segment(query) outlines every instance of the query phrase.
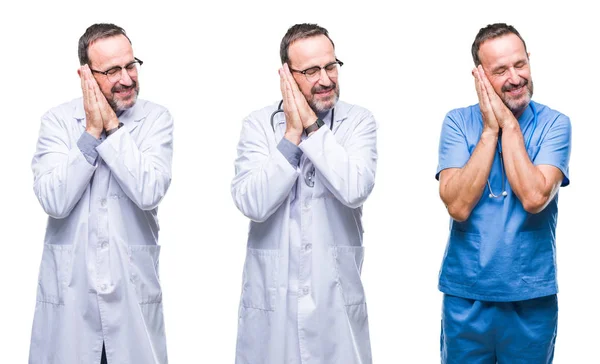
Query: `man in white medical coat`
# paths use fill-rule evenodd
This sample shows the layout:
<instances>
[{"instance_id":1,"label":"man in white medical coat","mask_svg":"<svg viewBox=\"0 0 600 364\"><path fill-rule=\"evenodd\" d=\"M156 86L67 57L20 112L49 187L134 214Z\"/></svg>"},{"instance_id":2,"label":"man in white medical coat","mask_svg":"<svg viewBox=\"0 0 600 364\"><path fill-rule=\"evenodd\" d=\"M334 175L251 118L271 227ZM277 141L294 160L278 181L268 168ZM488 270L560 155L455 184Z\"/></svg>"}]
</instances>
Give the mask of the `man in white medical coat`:
<instances>
[{"instance_id":1,"label":"man in white medical coat","mask_svg":"<svg viewBox=\"0 0 600 364\"><path fill-rule=\"evenodd\" d=\"M41 265L30 349L30 364L130 363L143 364L167 363L161 289L158 277L158 261L159 257L157 207L168 189L171 179L172 141L173 119L164 107L137 98L139 90L139 69L143 62L134 56L130 41L122 28L112 24L94 24L88 28L79 41L80 77L83 96L52 109L43 116L37 147L32 163L35 195L49 216Z\"/></svg>"},{"instance_id":2,"label":"man in white medical coat","mask_svg":"<svg viewBox=\"0 0 600 364\"><path fill-rule=\"evenodd\" d=\"M373 189L376 166L376 122L369 110L339 101L339 68L343 63L336 58L334 47L326 29L314 24L297 24L290 28L281 43L280 84L283 100L249 115L243 122L232 188L234 203L251 220L240 305L236 364L367 364L372 363L365 296L360 276L363 259L362 233L362 205Z\"/></svg>"}]
</instances>

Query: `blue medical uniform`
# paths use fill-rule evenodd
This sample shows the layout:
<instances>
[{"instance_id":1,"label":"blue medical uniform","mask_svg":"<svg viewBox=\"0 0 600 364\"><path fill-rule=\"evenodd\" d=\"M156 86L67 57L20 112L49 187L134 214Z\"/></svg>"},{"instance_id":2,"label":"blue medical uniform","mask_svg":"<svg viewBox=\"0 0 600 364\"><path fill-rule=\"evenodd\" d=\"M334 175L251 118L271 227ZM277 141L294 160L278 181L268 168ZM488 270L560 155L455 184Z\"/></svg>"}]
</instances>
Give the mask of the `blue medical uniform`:
<instances>
[{"instance_id":1,"label":"blue medical uniform","mask_svg":"<svg viewBox=\"0 0 600 364\"><path fill-rule=\"evenodd\" d=\"M439 289L446 294L444 301L444 318L455 317L448 314L455 303L457 310L464 309L467 301L506 302L526 301L556 294L558 290L556 278L556 257L555 232L557 217L558 193L544 210L536 214L531 214L524 210L522 203L512 191L510 184L502 168L499 144L488 179L494 195L502 194L503 178L507 196L491 199L487 187L466 221L460 222L451 219L449 238L439 277ZM543 105L531 101L529 106L518 119L529 157L534 165L552 165L562 171L564 177L561 186L567 186L569 182L568 164L570 155L571 127L568 117ZM440 141L439 158L436 179L442 170L449 168L461 168L467 163L481 136L483 125L479 104L455 110L448 113L444 121ZM493 320L485 315L457 315L456 320ZM498 325L520 325L509 321L498 320ZM456 302L458 298L466 299L460 304ZM497 304L493 310L499 309Z\"/></svg>"}]
</instances>

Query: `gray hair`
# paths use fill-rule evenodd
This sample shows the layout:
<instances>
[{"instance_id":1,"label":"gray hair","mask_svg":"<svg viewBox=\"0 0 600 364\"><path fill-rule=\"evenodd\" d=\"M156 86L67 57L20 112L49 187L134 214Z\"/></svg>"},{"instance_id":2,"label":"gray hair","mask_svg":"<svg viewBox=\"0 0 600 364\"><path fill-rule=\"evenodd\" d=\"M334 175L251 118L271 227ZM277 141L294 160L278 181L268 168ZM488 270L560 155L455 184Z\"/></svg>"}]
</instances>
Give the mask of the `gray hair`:
<instances>
[{"instance_id":1,"label":"gray hair","mask_svg":"<svg viewBox=\"0 0 600 364\"><path fill-rule=\"evenodd\" d=\"M97 23L99 24L94 24L87 28L84 34L80 37L78 47L78 53L80 65L89 64L90 60L88 54L89 46L94 42L100 39L121 35L125 36L131 44L131 40L127 36L125 30L117 25L106 23Z\"/></svg>"},{"instance_id":2,"label":"gray hair","mask_svg":"<svg viewBox=\"0 0 600 364\"><path fill-rule=\"evenodd\" d=\"M502 23L494 23L480 29L472 45L471 51L473 59L475 66L479 66L481 62L479 58L478 52L480 48L481 44L487 40L497 38L511 33L517 35L523 43L526 53L527 51L525 42L517 30L513 26Z\"/></svg>"},{"instance_id":3,"label":"gray hair","mask_svg":"<svg viewBox=\"0 0 600 364\"><path fill-rule=\"evenodd\" d=\"M316 24L303 23L301 24L297 24L290 27L281 42L280 49L280 56L282 64L285 63L289 63L289 56L288 54L289 46L296 40L308 38L320 35L325 35L330 41L335 50L335 46L328 34L328 32L325 28L321 27Z\"/></svg>"}]
</instances>

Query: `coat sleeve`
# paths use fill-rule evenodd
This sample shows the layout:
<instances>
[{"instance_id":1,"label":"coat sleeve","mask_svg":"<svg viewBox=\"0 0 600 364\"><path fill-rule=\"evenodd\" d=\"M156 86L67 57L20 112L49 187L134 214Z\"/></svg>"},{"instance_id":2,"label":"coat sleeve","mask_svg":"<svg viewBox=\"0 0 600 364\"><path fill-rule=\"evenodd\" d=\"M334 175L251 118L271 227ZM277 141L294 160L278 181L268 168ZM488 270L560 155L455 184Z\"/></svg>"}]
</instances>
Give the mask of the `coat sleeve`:
<instances>
[{"instance_id":1,"label":"coat sleeve","mask_svg":"<svg viewBox=\"0 0 600 364\"><path fill-rule=\"evenodd\" d=\"M88 186L96 167L88 162L76 143L72 143L67 122L57 110L51 110L42 117L40 131L35 153L32 162L32 167L34 178L34 191L45 212L53 218L61 219L67 217L75 206Z\"/></svg>"},{"instance_id":2,"label":"coat sleeve","mask_svg":"<svg viewBox=\"0 0 600 364\"><path fill-rule=\"evenodd\" d=\"M341 203L351 208L356 208L362 205L371 192L374 186L377 159L376 138L377 123L371 113L365 110L357 118L356 124L351 126L351 134L342 145L337 141L333 132L327 128L321 128L300 144L300 148L314 164L318 172L323 176L325 185Z\"/></svg>"},{"instance_id":3,"label":"coat sleeve","mask_svg":"<svg viewBox=\"0 0 600 364\"><path fill-rule=\"evenodd\" d=\"M242 213L253 221L262 222L268 219L287 198L299 174L297 168L293 167L278 149L269 147L268 138L274 138L266 133L271 131L271 129L266 130L255 117L250 116L244 120L240 139L237 148L237 157L235 163L235 176L232 181L231 192L235 204Z\"/></svg>"},{"instance_id":4,"label":"coat sleeve","mask_svg":"<svg viewBox=\"0 0 600 364\"><path fill-rule=\"evenodd\" d=\"M150 210L156 208L166 193L171 181L171 171L173 147L173 120L170 113L165 109L156 117L148 116L142 122L152 124L146 127L146 133L137 144L125 126L121 128L109 137L100 145L96 148L106 164L126 195L142 210Z\"/></svg>"}]
</instances>

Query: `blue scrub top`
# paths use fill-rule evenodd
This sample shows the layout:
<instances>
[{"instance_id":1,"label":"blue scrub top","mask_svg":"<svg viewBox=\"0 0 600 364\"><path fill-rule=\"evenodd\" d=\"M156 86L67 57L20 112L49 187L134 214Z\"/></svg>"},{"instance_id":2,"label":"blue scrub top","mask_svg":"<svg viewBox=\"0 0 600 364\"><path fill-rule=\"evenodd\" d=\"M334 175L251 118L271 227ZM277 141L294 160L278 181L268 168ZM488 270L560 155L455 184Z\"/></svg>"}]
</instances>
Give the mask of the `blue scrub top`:
<instances>
[{"instance_id":1,"label":"blue scrub top","mask_svg":"<svg viewBox=\"0 0 600 364\"><path fill-rule=\"evenodd\" d=\"M543 211L533 214L526 212L512 189L504 173L506 197L490 198L487 186L466 222L458 222L450 218L450 233L439 277L439 288L442 292L461 297L489 301L519 301L557 293L555 232L557 217L558 193ZM569 182L568 168L571 140L571 125L568 117L543 105L531 101L530 105L518 120L523 134L529 156L534 165L548 164L559 168L564 176L561 186L567 186ZM436 176L445 168L461 168L467 163L481 136L483 125L480 109L477 105L450 111L443 122L439 150L439 161ZM489 176L492 192L497 195L501 195L503 174L498 149ZM534 111L537 116L537 124L534 117Z\"/></svg>"}]
</instances>

